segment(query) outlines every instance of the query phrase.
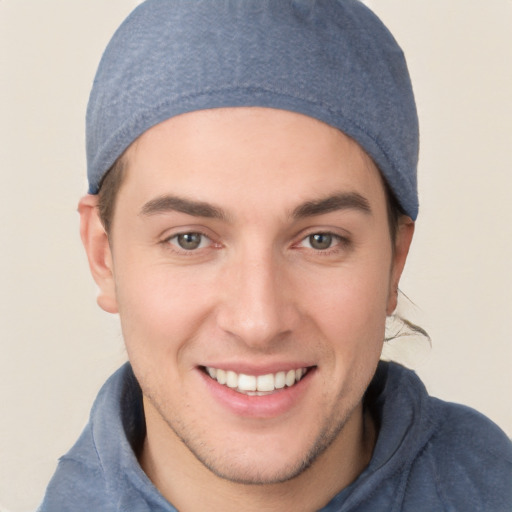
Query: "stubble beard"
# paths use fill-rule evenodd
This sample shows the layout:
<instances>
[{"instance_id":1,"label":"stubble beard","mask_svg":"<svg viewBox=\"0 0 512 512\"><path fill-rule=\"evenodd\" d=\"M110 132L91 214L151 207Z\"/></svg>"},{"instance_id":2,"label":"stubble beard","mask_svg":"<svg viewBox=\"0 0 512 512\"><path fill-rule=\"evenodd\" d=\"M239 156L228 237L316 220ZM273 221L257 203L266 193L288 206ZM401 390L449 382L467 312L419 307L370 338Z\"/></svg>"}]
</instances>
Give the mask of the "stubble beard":
<instances>
[{"instance_id":1,"label":"stubble beard","mask_svg":"<svg viewBox=\"0 0 512 512\"><path fill-rule=\"evenodd\" d=\"M194 435L195 429L191 429L178 418L168 417L158 402L146 395L148 399L169 428L191 454L206 468L214 475L219 478L235 484L258 486L278 484L288 482L298 477L307 471L320 458L339 436L357 406L357 403L347 410L339 417L324 418L324 426L309 445L303 449L305 453L296 455L293 460L287 461L271 475L266 475L254 465L237 464L232 460L228 461L214 454L212 449L203 441L197 439L201 436Z\"/></svg>"}]
</instances>

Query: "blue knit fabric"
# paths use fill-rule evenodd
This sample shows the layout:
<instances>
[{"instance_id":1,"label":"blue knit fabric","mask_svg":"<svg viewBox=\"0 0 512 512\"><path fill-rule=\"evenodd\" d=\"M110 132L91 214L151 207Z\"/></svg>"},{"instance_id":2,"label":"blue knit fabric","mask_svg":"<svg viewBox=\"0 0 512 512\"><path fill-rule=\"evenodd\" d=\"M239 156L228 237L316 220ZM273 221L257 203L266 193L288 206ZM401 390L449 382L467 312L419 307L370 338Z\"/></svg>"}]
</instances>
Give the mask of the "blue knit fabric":
<instances>
[{"instance_id":1,"label":"blue knit fabric","mask_svg":"<svg viewBox=\"0 0 512 512\"><path fill-rule=\"evenodd\" d=\"M321 512L510 512L512 508L512 444L498 427L477 412L462 406L448 403L429 397L423 385L413 372L395 364L381 363L364 400L378 427L377 441L371 462L356 481L333 498ZM88 425L75 445L60 461L39 512L176 512L175 508L159 493L138 464L133 448L142 442L145 432L141 392L128 363L109 379L99 394L93 407Z\"/></svg>"},{"instance_id":2,"label":"blue knit fabric","mask_svg":"<svg viewBox=\"0 0 512 512\"><path fill-rule=\"evenodd\" d=\"M97 194L102 176L130 144L151 126L182 113L215 107L254 106L270 107L303 113L332 125L355 139L376 162L405 212L415 220L418 210L416 171L419 139L416 109L408 72L403 53L390 33L371 11L355 0L148 0L136 8L114 35L101 60L89 101L87 116L87 145L89 193Z\"/></svg>"}]
</instances>

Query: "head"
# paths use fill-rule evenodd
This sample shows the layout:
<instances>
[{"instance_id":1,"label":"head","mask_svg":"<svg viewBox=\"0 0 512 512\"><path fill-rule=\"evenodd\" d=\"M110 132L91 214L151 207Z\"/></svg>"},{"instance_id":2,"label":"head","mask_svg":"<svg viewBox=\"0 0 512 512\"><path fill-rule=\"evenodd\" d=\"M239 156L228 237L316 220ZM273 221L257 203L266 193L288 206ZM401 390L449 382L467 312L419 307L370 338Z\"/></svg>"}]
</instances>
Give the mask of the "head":
<instances>
[{"instance_id":1,"label":"head","mask_svg":"<svg viewBox=\"0 0 512 512\"><path fill-rule=\"evenodd\" d=\"M157 0L144 3L115 35L101 63L88 112L90 194L81 200L82 234L103 310L119 314L128 355L143 392L149 445L172 449L178 459L227 480L255 484L287 481L331 456L349 453L361 427L362 398L378 362L384 338L385 319L396 307L396 291L412 237L417 206L415 172L417 151L416 116L405 63L392 37L372 14L357 2L236 2L238 10L207 1L190 4ZM147 51L118 58L134 32L133 24L146 29ZM211 32L212 17L219 25ZM167 52L178 45L171 59Z\"/></svg>"}]
</instances>

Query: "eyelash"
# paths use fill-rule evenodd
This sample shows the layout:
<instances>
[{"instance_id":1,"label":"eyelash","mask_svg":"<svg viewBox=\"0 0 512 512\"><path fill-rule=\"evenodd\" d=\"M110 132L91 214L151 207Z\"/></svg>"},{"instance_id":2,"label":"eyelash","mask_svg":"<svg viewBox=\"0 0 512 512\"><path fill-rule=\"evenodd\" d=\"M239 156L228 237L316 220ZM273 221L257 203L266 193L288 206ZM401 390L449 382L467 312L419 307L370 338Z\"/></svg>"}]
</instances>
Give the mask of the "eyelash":
<instances>
[{"instance_id":1,"label":"eyelash","mask_svg":"<svg viewBox=\"0 0 512 512\"><path fill-rule=\"evenodd\" d=\"M350 239L344 236L339 235L339 234L327 231L315 231L309 233L301 239L297 245L299 248L303 248L306 250L310 250L319 255L326 256L334 254L345 248L350 247L351 243ZM316 236L331 237L331 245L324 249L320 249L311 247L311 238ZM309 241L309 247L302 245Z\"/></svg>"},{"instance_id":2,"label":"eyelash","mask_svg":"<svg viewBox=\"0 0 512 512\"><path fill-rule=\"evenodd\" d=\"M220 246L220 244L215 244L209 236L204 233L200 231L187 231L174 234L171 236L166 238L161 242L166 246L172 246L172 250L176 252L181 255L191 256L198 252L198 250L207 248L202 245L208 240L208 246L213 246L217 245ZM192 236L197 235L201 237L200 243L198 247L191 249L187 249L180 247L178 241L179 237L183 237L188 236ZM176 243L173 243L173 240L176 240Z\"/></svg>"},{"instance_id":3,"label":"eyelash","mask_svg":"<svg viewBox=\"0 0 512 512\"><path fill-rule=\"evenodd\" d=\"M340 249L349 247L351 242L348 238L332 232L326 231L314 231L302 237L300 241L293 245L300 249L310 250L316 254L324 256L339 252ZM167 246L171 245L173 251L183 255L193 255L201 249L214 246L220 247L220 244L216 244L208 235L200 231L187 231L174 234L161 242ZM180 246L178 241L179 237L185 237L188 236L200 236L201 238L197 247L187 249ZM313 237L326 237L330 238L330 245L324 249L312 247L311 242ZM302 244L309 242L309 247ZM206 242L208 245L204 245Z\"/></svg>"}]
</instances>

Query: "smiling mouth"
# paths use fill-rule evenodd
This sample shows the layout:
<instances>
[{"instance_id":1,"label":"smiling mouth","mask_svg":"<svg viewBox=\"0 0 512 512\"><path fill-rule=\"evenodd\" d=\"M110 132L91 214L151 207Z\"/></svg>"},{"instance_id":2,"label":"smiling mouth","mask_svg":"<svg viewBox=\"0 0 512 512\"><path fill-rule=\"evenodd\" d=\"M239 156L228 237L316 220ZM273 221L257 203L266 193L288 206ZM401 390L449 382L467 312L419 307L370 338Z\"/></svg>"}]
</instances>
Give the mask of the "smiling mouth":
<instances>
[{"instance_id":1,"label":"smiling mouth","mask_svg":"<svg viewBox=\"0 0 512 512\"><path fill-rule=\"evenodd\" d=\"M214 380L220 384L240 393L252 396L263 396L294 386L309 372L309 368L301 368L255 376L236 372L229 370L225 370L212 367L203 367L204 371Z\"/></svg>"}]
</instances>

